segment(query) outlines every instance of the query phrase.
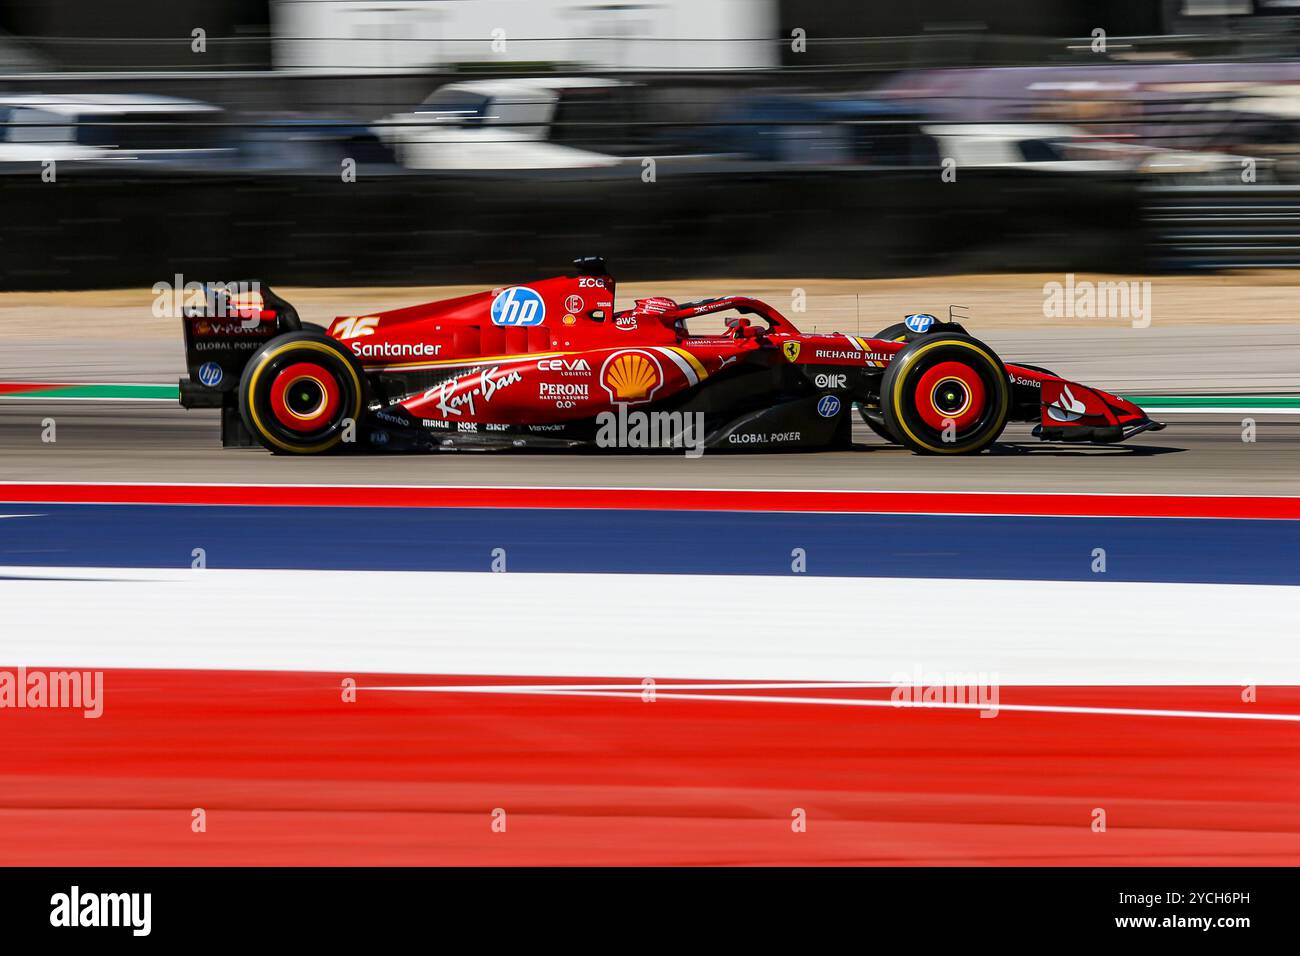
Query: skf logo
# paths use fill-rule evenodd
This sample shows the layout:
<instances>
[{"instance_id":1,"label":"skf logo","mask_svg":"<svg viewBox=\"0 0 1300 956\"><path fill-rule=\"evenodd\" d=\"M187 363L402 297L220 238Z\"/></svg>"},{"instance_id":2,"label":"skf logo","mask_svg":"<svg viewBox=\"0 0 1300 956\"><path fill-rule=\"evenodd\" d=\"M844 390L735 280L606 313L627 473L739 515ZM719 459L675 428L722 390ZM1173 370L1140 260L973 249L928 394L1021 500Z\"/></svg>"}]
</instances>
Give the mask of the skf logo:
<instances>
[{"instance_id":1,"label":"skf logo","mask_svg":"<svg viewBox=\"0 0 1300 956\"><path fill-rule=\"evenodd\" d=\"M380 320L378 316L369 316L367 317L351 317L340 319L335 323L331 330L331 335L340 340L346 340L374 334Z\"/></svg>"},{"instance_id":2,"label":"skf logo","mask_svg":"<svg viewBox=\"0 0 1300 956\"><path fill-rule=\"evenodd\" d=\"M663 383L663 371L657 359L651 353L639 351L625 351L612 354L605 362L600 373L601 384L609 394L613 403L631 405L649 402Z\"/></svg>"},{"instance_id":3,"label":"skf logo","mask_svg":"<svg viewBox=\"0 0 1300 956\"><path fill-rule=\"evenodd\" d=\"M782 350L786 358L790 362L794 362L797 360L801 350L801 343L797 341L786 341L782 346Z\"/></svg>"}]
</instances>

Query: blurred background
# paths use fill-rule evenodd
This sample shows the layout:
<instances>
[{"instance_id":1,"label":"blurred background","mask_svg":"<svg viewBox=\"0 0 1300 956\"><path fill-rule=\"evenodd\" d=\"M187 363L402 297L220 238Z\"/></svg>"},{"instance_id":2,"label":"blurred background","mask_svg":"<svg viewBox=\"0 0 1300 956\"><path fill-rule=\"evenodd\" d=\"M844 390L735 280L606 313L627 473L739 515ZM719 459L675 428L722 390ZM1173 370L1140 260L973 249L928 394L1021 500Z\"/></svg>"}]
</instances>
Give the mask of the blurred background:
<instances>
[{"instance_id":1,"label":"blurred background","mask_svg":"<svg viewBox=\"0 0 1300 956\"><path fill-rule=\"evenodd\" d=\"M1300 4L1294 0L924 0L906 5L842 0L182 0L109 5L95 0L0 0L0 289L35 290L141 286L180 272L217 281L248 277L296 285L405 285L488 282L553 273L578 254L604 254L621 277L649 280L710 277L871 277L1002 271L1156 272L1289 267L1300 263Z\"/></svg>"}]
</instances>

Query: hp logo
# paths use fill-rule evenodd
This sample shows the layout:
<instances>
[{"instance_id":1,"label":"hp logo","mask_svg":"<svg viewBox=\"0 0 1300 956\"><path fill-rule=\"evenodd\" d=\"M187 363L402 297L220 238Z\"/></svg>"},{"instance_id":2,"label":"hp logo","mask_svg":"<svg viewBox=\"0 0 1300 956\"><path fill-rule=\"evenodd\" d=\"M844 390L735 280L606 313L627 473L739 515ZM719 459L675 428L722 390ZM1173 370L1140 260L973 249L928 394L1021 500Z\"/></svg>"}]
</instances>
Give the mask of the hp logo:
<instances>
[{"instance_id":1,"label":"hp logo","mask_svg":"<svg viewBox=\"0 0 1300 956\"><path fill-rule=\"evenodd\" d=\"M818 414L824 418L832 418L839 413L841 406L841 402L840 398L834 395L825 395L819 401L817 407Z\"/></svg>"},{"instance_id":2,"label":"hp logo","mask_svg":"<svg viewBox=\"0 0 1300 956\"><path fill-rule=\"evenodd\" d=\"M217 362L207 362L200 366L198 374L199 379L202 384L207 387L212 388L219 386L223 379L224 375L222 368Z\"/></svg>"},{"instance_id":3,"label":"hp logo","mask_svg":"<svg viewBox=\"0 0 1300 956\"><path fill-rule=\"evenodd\" d=\"M929 314L913 314L905 317L905 326L908 330L919 334L924 333L934 324L936 320L934 316Z\"/></svg>"},{"instance_id":4,"label":"hp logo","mask_svg":"<svg viewBox=\"0 0 1300 956\"><path fill-rule=\"evenodd\" d=\"M499 326L534 326L542 324L545 316L545 305L541 296L529 287L511 287L498 294L491 304L491 319L493 324Z\"/></svg>"}]
</instances>

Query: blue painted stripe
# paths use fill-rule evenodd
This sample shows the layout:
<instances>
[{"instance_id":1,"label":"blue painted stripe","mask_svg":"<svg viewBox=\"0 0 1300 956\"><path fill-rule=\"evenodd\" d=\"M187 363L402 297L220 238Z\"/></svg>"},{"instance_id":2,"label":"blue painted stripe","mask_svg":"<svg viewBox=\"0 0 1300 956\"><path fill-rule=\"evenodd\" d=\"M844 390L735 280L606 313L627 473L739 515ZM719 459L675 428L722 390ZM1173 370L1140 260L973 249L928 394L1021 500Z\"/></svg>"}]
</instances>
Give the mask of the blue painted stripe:
<instances>
[{"instance_id":1,"label":"blue painted stripe","mask_svg":"<svg viewBox=\"0 0 1300 956\"><path fill-rule=\"evenodd\" d=\"M194 548L202 548L211 568L263 568L488 571L494 549L505 549L509 572L685 573L783 575L792 573L792 551L803 548L810 575L946 578L1300 584L1300 531L1295 522L1263 520L1086 518L848 514L768 514L708 512L261 507L124 505L24 505L0 509L40 516L0 519L0 565L128 567L189 567ZM1106 575L1092 573L1094 548L1106 550Z\"/></svg>"}]
</instances>

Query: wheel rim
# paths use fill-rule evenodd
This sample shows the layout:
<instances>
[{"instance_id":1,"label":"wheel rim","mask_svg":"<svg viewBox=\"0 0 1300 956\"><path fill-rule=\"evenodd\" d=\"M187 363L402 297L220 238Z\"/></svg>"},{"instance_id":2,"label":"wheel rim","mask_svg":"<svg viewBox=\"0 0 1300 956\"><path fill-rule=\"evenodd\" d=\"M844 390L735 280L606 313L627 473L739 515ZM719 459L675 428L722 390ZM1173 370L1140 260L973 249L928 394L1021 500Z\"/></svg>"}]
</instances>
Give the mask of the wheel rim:
<instances>
[{"instance_id":1,"label":"wheel rim","mask_svg":"<svg viewBox=\"0 0 1300 956\"><path fill-rule=\"evenodd\" d=\"M280 371L272 382L270 392L271 409L278 423L289 430L303 434L317 431L330 423L341 402L340 388L333 375L323 366L309 362L301 362L289 366Z\"/></svg>"},{"instance_id":2,"label":"wheel rim","mask_svg":"<svg viewBox=\"0 0 1300 956\"><path fill-rule=\"evenodd\" d=\"M929 427L941 432L952 426L959 432L980 420L987 407L987 391L981 377L975 369L961 362L949 361L939 363L928 369L918 378L914 393L914 406L919 416Z\"/></svg>"}]
</instances>

